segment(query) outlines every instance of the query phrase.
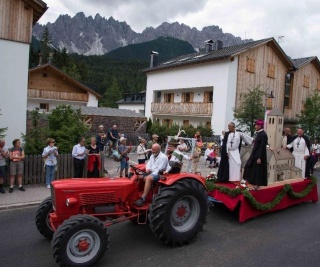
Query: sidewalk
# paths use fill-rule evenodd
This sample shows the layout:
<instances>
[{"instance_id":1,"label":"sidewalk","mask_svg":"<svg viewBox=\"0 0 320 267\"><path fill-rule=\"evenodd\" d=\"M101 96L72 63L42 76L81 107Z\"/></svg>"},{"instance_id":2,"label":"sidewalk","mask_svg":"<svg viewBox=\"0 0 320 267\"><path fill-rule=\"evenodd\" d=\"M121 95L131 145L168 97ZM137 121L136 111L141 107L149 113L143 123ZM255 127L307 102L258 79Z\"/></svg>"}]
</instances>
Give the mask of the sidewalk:
<instances>
[{"instance_id":1,"label":"sidewalk","mask_svg":"<svg viewBox=\"0 0 320 267\"><path fill-rule=\"evenodd\" d=\"M18 186L15 186L13 193L9 193L9 187L5 187L6 193L2 195L0 192L0 210L10 209L17 208L21 208L29 206L38 206L45 198L49 197L51 193L49 188L48 190L45 184L33 184L31 185L24 185L25 190L27 191L23 192L18 190ZM119 177L119 169L120 163L115 161L110 158L106 158L104 165L106 170L108 170L106 177ZM204 165L203 156L200 160L198 171L200 171L202 176L206 177L211 171L217 172L217 169L211 169ZM129 155L130 159L129 164L137 164L137 153L132 153ZM188 162L184 160L182 171L185 172L187 171L187 166Z\"/></svg>"}]
</instances>

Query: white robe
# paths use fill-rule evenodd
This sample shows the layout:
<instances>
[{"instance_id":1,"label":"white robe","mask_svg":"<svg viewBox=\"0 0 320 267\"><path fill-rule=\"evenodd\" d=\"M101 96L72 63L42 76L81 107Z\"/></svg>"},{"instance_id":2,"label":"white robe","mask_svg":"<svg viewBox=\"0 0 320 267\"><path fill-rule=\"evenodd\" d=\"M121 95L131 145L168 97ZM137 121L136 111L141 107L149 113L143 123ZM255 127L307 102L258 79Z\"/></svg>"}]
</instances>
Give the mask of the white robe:
<instances>
[{"instance_id":1,"label":"white robe","mask_svg":"<svg viewBox=\"0 0 320 267\"><path fill-rule=\"evenodd\" d=\"M228 154L229 162L229 181L240 181L241 179L241 159L240 157L239 146L242 138L247 144L252 144L252 138L245 134L241 132L237 132L231 133L233 132L229 133L227 143L226 142L227 147L226 150Z\"/></svg>"},{"instance_id":2,"label":"white robe","mask_svg":"<svg viewBox=\"0 0 320 267\"><path fill-rule=\"evenodd\" d=\"M306 161L304 158L304 156L308 156L310 155L309 150L304 139L299 137L297 137L291 144L287 145L287 148L293 148L292 156L293 155L295 159L295 167L296 167L302 170L302 178L305 178L306 162Z\"/></svg>"}]
</instances>

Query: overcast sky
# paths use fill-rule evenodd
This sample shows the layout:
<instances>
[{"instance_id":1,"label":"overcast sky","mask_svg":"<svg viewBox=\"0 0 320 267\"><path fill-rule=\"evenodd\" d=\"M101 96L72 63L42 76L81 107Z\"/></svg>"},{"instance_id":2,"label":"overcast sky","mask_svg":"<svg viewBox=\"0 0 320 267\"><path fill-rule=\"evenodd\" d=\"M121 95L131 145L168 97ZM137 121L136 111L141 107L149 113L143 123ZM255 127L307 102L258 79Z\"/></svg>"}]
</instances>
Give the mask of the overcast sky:
<instances>
[{"instance_id":1,"label":"overcast sky","mask_svg":"<svg viewBox=\"0 0 320 267\"><path fill-rule=\"evenodd\" d=\"M225 33L229 33L242 38L251 38L256 40L273 37L278 41L285 52L290 56L294 58L313 56L320 58L320 0L195 0L98 0L42 0L47 4L49 8L38 23L45 24L48 22L54 22L60 14L67 14L73 17L77 12L83 12L87 16L94 16L98 13L107 19L111 16L118 21L125 21L135 31L140 33L147 27L151 26L155 28L163 22L176 22L183 23L191 27L195 27L199 30L206 26L215 25L219 26Z\"/></svg>"}]
</instances>

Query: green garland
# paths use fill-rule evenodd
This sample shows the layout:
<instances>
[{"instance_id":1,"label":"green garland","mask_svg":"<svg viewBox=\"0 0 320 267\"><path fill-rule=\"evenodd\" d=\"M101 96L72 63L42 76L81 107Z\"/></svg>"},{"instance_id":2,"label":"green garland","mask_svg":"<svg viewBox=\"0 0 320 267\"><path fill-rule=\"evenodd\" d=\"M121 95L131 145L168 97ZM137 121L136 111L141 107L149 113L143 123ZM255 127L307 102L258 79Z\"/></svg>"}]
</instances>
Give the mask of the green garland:
<instances>
[{"instance_id":1,"label":"green garland","mask_svg":"<svg viewBox=\"0 0 320 267\"><path fill-rule=\"evenodd\" d=\"M305 189L298 193L294 192L292 188L291 184L285 184L282 189L278 194L272 201L265 203L258 202L252 195L249 190L245 189L238 188L232 189L228 187L216 185L214 181L206 181L207 190L209 191L217 190L232 197L242 194L246 197L250 204L255 208L259 210L266 211L272 209L280 203L286 194L292 198L297 199L306 197L316 185L317 181L317 177L311 177L312 182L308 184Z\"/></svg>"}]
</instances>

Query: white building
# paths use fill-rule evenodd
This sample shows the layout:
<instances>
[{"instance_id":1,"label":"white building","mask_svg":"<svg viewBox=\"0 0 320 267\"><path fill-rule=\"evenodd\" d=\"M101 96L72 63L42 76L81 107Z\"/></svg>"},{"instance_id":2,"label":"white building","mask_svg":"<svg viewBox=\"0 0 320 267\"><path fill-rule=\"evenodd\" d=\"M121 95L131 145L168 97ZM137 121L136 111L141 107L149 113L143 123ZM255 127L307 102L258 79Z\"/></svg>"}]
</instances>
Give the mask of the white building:
<instances>
[{"instance_id":1,"label":"white building","mask_svg":"<svg viewBox=\"0 0 320 267\"><path fill-rule=\"evenodd\" d=\"M10 146L13 139L21 137L21 133L26 133L27 90L29 55L29 47L31 42L32 30L32 25L37 22L47 9L47 6L45 2L38 0L0 0L0 9L1 13L0 20L0 89L1 96L0 107L0 128L7 127L6 137L7 145Z\"/></svg>"},{"instance_id":2,"label":"white building","mask_svg":"<svg viewBox=\"0 0 320 267\"><path fill-rule=\"evenodd\" d=\"M145 114L145 103L146 95L145 91L142 91L138 93L129 93L125 94L124 98L116 102L117 106L118 104L119 109L124 109L131 110L144 116Z\"/></svg>"},{"instance_id":3,"label":"white building","mask_svg":"<svg viewBox=\"0 0 320 267\"><path fill-rule=\"evenodd\" d=\"M191 124L195 126L200 124L212 127L215 133L219 134L223 130L227 129L227 124L233 120L233 108L240 105L240 95L249 89L261 85L261 90L274 90L275 98L274 102L270 106L282 109L285 84L285 74L294 69L293 64L273 38L269 38L230 47L222 47L222 42L210 40L206 42L206 52L191 54L179 57L156 65L158 54L154 52L151 53L151 59L150 68L144 70L147 76L145 116L164 124L177 123L181 125Z\"/></svg>"}]
</instances>

